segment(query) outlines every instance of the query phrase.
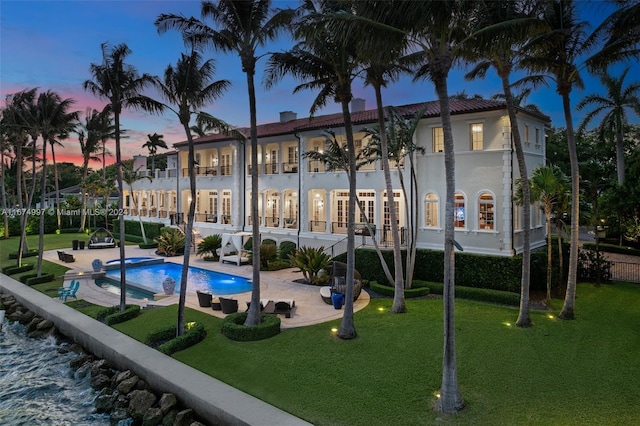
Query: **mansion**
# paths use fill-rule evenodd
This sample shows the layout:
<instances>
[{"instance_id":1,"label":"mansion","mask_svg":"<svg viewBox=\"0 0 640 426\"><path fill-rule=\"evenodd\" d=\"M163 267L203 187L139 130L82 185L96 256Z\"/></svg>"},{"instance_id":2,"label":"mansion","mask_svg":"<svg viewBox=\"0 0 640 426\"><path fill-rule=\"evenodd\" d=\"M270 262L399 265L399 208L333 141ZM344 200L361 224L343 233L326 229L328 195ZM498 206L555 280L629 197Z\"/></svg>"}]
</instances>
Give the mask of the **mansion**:
<instances>
[{"instance_id":1,"label":"mansion","mask_svg":"<svg viewBox=\"0 0 640 426\"><path fill-rule=\"evenodd\" d=\"M348 177L344 170L328 171L325 164L306 157L304 152L325 150L327 143L325 130L331 130L339 140L346 141L341 113L298 119L296 113L288 111L280 113L280 121L258 125L259 219L262 239L293 242L298 246L323 247L334 256L346 250L348 191ZM451 112L455 157L455 239L466 252L502 256L512 256L522 251L522 207L514 203L515 184L519 174L505 102L475 99L451 100ZM417 228L417 247L442 250L444 241L445 181L443 138L438 101L396 107L404 116L410 117L426 106L425 112L414 135L414 143L425 151L412 153L417 179L417 192L404 194L401 182L409 189L410 175L409 161L405 158L398 169L395 162L390 162L394 201L401 232L401 244L405 244L407 233ZM194 140L196 163L196 212L194 228L202 236L251 230L251 148L247 137L246 144L223 134L212 134ZM129 220L138 219L172 225L184 221L191 199L187 163L188 143L182 142L174 144L175 152L168 154L166 170L138 170L141 174L153 178L139 180L123 189ZM374 238L382 246L391 247L389 208L381 162L377 161L360 167L357 172L357 196L363 211L356 212L356 244L371 246ZM548 116L519 108L518 116L528 172L545 163L545 131L549 124ZM370 138L363 130L377 126L377 110L366 110L363 99L354 99L351 108L356 150L363 150ZM537 203L532 205L531 246L535 248L545 244L544 217ZM146 157L137 156L133 165L146 168ZM373 233L364 225L370 223Z\"/></svg>"}]
</instances>

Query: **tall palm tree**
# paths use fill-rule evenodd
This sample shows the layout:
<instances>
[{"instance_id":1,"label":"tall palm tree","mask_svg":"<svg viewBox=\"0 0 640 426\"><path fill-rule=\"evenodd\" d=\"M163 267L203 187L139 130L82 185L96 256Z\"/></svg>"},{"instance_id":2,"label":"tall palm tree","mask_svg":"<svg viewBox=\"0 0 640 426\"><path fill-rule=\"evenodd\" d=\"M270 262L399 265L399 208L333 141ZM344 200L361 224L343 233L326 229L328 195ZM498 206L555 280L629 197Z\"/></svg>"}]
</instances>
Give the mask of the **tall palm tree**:
<instances>
[{"instance_id":1,"label":"tall palm tree","mask_svg":"<svg viewBox=\"0 0 640 426\"><path fill-rule=\"evenodd\" d=\"M103 62L99 64L91 63L90 70L93 80L86 80L83 84L84 89L101 98L109 101L110 110L114 117L116 154L117 184L119 189L118 204L118 210L123 210L123 180L121 150L121 129L120 118L123 108L140 108L153 111L156 106L147 97L139 95L141 91L152 82L153 78L145 73L141 77L135 68L124 61L131 52L126 44L112 46L104 42L101 47ZM119 214L120 246L120 311L124 311L126 307L126 291L125 244L124 216Z\"/></svg>"},{"instance_id":2,"label":"tall palm tree","mask_svg":"<svg viewBox=\"0 0 640 426\"><path fill-rule=\"evenodd\" d=\"M517 63L520 49L529 39L531 34L541 26L540 21L534 18L535 8L531 10L528 2L507 2L494 1L482 3L476 30L468 42L467 58L476 63L473 69L466 75L466 79L484 78L488 69L494 68L500 79L510 121L512 141L516 154L521 182L523 204L529 207L531 198L526 161L518 123L516 106L518 101L512 92L510 77ZM520 327L531 327L529 311L530 265L531 254L530 243L530 209L526 207L523 211L523 251L521 281L521 294L519 312L516 325Z\"/></svg>"},{"instance_id":3,"label":"tall palm tree","mask_svg":"<svg viewBox=\"0 0 640 426\"><path fill-rule=\"evenodd\" d=\"M594 107L585 117L579 128L583 129L591 122L602 115L598 129L598 134L602 140L607 133L615 134L616 140L616 153L617 175L618 184L623 186L625 174L624 127L628 122L628 110L640 116L640 82L633 82L624 87L624 81L630 69L628 66L617 79L605 73L601 74L600 78L607 95L595 94L588 95L578 103L577 109L581 110L589 106Z\"/></svg>"},{"instance_id":4,"label":"tall palm tree","mask_svg":"<svg viewBox=\"0 0 640 426\"><path fill-rule=\"evenodd\" d=\"M534 36L522 49L526 53L520 62L521 66L535 73L546 73L555 81L556 91L561 96L566 126L567 140L571 171L571 221L569 266L565 299L559 318L564 319L575 319L575 301L577 277L579 220L580 214L580 200L579 167L570 94L575 86L582 90L584 86L580 71L596 57L601 64L605 59L601 52L580 62L582 58L597 49L602 34L598 31L589 33L589 23L579 18L577 4L572 0L550 0L545 2L542 20L547 29L542 34ZM607 49L606 61L610 63L625 57L622 53L627 45L622 43Z\"/></svg>"},{"instance_id":5,"label":"tall palm tree","mask_svg":"<svg viewBox=\"0 0 640 426\"><path fill-rule=\"evenodd\" d=\"M153 85L158 89L163 100L162 107L175 113L184 129L188 144L188 163L191 199L187 217L186 235L183 266L181 276L177 330L177 336L184 334L184 307L186 299L187 278L193 234L192 235L196 203L196 189L195 152L192 135L190 129L191 116L195 115L207 122L210 126L228 131L229 127L226 123L200 111L206 106L213 101L219 98L230 85L228 80L212 81L215 74L215 67L213 59L203 62L201 55L193 49L189 55L182 54L175 67L170 65L166 68L163 81L156 79Z\"/></svg>"},{"instance_id":6,"label":"tall palm tree","mask_svg":"<svg viewBox=\"0 0 640 426\"><path fill-rule=\"evenodd\" d=\"M201 14L203 19L211 19L218 29L211 28L199 20L174 14L163 14L155 21L159 32L175 29L181 30L189 40L197 45L206 44L224 52L234 52L240 57L242 69L246 76L249 100L250 122L251 162L254 166L258 164L257 119L257 112L254 80L256 63L258 59L257 50L276 38L291 20L293 11L279 11L272 13L270 0L221 0L215 3L210 1L202 1ZM251 303L245 325L258 325L260 321L259 301L260 297L260 240L258 206L258 167L252 167L251 180L251 199L253 270Z\"/></svg>"},{"instance_id":7,"label":"tall palm tree","mask_svg":"<svg viewBox=\"0 0 640 426\"><path fill-rule=\"evenodd\" d=\"M47 157L46 152L47 144L54 144L54 139L59 135L68 133L78 118L78 113L67 111L75 102L72 98L62 100L58 94L54 92L49 91L39 94L36 105L36 111L35 124L37 131L42 139L42 168L40 208L44 209L44 202L47 186L46 187L47 175ZM37 267L37 273L39 277L42 272L42 267L44 244L44 232L45 214L41 212L39 220L39 253Z\"/></svg>"},{"instance_id":8,"label":"tall palm tree","mask_svg":"<svg viewBox=\"0 0 640 426\"><path fill-rule=\"evenodd\" d=\"M129 187L131 195L131 199L133 203L133 207L137 212L138 219L143 240L144 244L148 244L144 227L143 223L141 218L140 211L137 206L136 199L134 192L133 186L136 181L143 179L147 179L151 181L153 179L149 176L142 176L138 173L142 168L133 169L133 163L131 160L130 164L123 164L123 180Z\"/></svg>"},{"instance_id":9,"label":"tall palm tree","mask_svg":"<svg viewBox=\"0 0 640 426\"><path fill-rule=\"evenodd\" d=\"M348 228L347 233L347 264L345 300L345 308L337 336L344 339L351 339L357 337L353 315L353 285L355 265L355 221L356 199L356 172L357 168L354 137L349 104L352 99L352 82L362 70L362 62L358 59L354 33L349 31L341 32L332 31L326 25L324 15L344 10L341 5L328 1L315 4L311 2L305 3L303 16L297 24L296 37L301 40L294 48L286 52L272 54L268 62L267 71L267 86L271 86L288 74L303 82L294 89L294 93L304 89L315 89L319 91L310 109L311 116L331 99L341 105L345 129L346 147L348 152L349 192L347 215Z\"/></svg>"},{"instance_id":10,"label":"tall palm tree","mask_svg":"<svg viewBox=\"0 0 640 426\"><path fill-rule=\"evenodd\" d=\"M7 187L6 170L5 157L10 155L12 132L8 127L5 118L4 111L0 111L1 114L0 119L0 183L1 187L0 198L0 207L4 213L8 211L8 205L16 206L14 203L9 203L6 189ZM10 237L9 226L9 214L3 214L3 238L6 239Z\"/></svg>"},{"instance_id":11,"label":"tall palm tree","mask_svg":"<svg viewBox=\"0 0 640 426\"><path fill-rule=\"evenodd\" d=\"M147 148L151 156L152 162L152 176L156 177L155 176L155 156L157 152L158 148L168 149L166 142L163 139L163 134L153 133L155 134L148 134L148 139L142 146L142 148Z\"/></svg>"},{"instance_id":12,"label":"tall palm tree","mask_svg":"<svg viewBox=\"0 0 640 426\"><path fill-rule=\"evenodd\" d=\"M102 141L101 128L100 124L102 121L102 114L95 109L87 108L85 116L85 123L82 129L78 130L77 133L83 159L81 189L82 187L81 218L79 232L84 232L86 221L87 199L87 190L86 190L89 165L89 161L101 161L97 154L100 150Z\"/></svg>"}]
</instances>

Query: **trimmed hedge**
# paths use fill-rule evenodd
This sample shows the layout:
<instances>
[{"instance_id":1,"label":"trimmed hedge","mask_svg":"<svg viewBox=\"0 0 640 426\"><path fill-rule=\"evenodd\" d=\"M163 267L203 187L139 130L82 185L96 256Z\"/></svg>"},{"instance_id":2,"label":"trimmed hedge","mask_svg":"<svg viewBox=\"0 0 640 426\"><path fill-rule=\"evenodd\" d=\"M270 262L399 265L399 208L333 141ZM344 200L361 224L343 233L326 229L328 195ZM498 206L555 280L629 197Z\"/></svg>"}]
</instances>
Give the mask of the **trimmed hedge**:
<instances>
[{"instance_id":1,"label":"trimmed hedge","mask_svg":"<svg viewBox=\"0 0 640 426\"><path fill-rule=\"evenodd\" d=\"M19 266L13 265L2 268L2 273L6 275L11 275L32 270L35 266L32 264L25 264L21 266Z\"/></svg>"},{"instance_id":2,"label":"trimmed hedge","mask_svg":"<svg viewBox=\"0 0 640 426\"><path fill-rule=\"evenodd\" d=\"M134 318L139 315L140 311L140 305L126 305L125 311L121 312L119 310L119 306L115 306L103 309L96 314L96 319L103 322L108 325L112 325L120 323L128 320Z\"/></svg>"},{"instance_id":3,"label":"trimmed hedge","mask_svg":"<svg viewBox=\"0 0 640 426\"><path fill-rule=\"evenodd\" d=\"M288 241L284 241L280 244L279 249L279 258L285 260L289 261L289 256L290 254L294 254L297 248L296 244L294 242Z\"/></svg>"},{"instance_id":4,"label":"trimmed hedge","mask_svg":"<svg viewBox=\"0 0 640 426\"><path fill-rule=\"evenodd\" d=\"M464 299L513 306L519 306L520 300L520 294L497 290L461 286L455 285L455 296L459 299ZM443 283L428 282L428 284L432 294L443 294Z\"/></svg>"},{"instance_id":5,"label":"trimmed hedge","mask_svg":"<svg viewBox=\"0 0 640 426\"><path fill-rule=\"evenodd\" d=\"M599 251L604 252L615 253L629 255L640 256L640 250L631 247L625 246L621 246L612 244L600 243L599 246ZM588 243L584 243L582 247L585 249L596 251L596 244L590 242Z\"/></svg>"},{"instance_id":6,"label":"trimmed hedge","mask_svg":"<svg viewBox=\"0 0 640 426\"><path fill-rule=\"evenodd\" d=\"M243 326L248 314L247 312L237 312L226 316L223 320L221 331L223 335L232 340L237 341L257 341L272 337L280 333L281 320L277 315L267 314L261 314L261 323L256 326Z\"/></svg>"},{"instance_id":7,"label":"trimmed hedge","mask_svg":"<svg viewBox=\"0 0 640 426\"><path fill-rule=\"evenodd\" d=\"M140 226L140 222L136 220L135 221L127 220L124 223L125 236L127 236L126 241L137 242L143 242ZM142 222L144 227L146 238L152 241L155 237L159 236L165 224L152 222ZM113 220L113 232L114 237L119 237L119 220ZM136 237L140 238L140 241L133 240L128 237Z\"/></svg>"},{"instance_id":8,"label":"trimmed hedge","mask_svg":"<svg viewBox=\"0 0 640 426\"><path fill-rule=\"evenodd\" d=\"M390 297L393 297L395 293L395 289L389 286L380 284L376 282L370 282L370 289L379 294ZM430 290L428 287L416 287L409 289L404 289L404 298L415 298L425 296L429 294Z\"/></svg>"},{"instance_id":9,"label":"trimmed hedge","mask_svg":"<svg viewBox=\"0 0 640 426\"><path fill-rule=\"evenodd\" d=\"M25 258L38 256L39 251L35 249L31 250L30 250L25 254L23 254L22 258ZM8 259L13 260L17 259L18 257L18 253L16 252L12 252L8 254Z\"/></svg>"},{"instance_id":10,"label":"trimmed hedge","mask_svg":"<svg viewBox=\"0 0 640 426\"><path fill-rule=\"evenodd\" d=\"M158 243L154 242L152 242L147 244L141 243L139 244L139 248L144 249L153 249L158 247Z\"/></svg>"},{"instance_id":11,"label":"trimmed hedge","mask_svg":"<svg viewBox=\"0 0 640 426\"><path fill-rule=\"evenodd\" d=\"M19 278L20 282L29 286L53 281L54 277L54 273L45 273L38 277L36 272L31 274L24 275Z\"/></svg>"},{"instance_id":12,"label":"trimmed hedge","mask_svg":"<svg viewBox=\"0 0 640 426\"><path fill-rule=\"evenodd\" d=\"M197 323L191 327L181 336L176 337L164 343L158 347L158 351L159 351L167 355L171 355L176 352L186 349L204 340L206 336L204 325ZM172 327L174 334L175 336L175 327Z\"/></svg>"}]
</instances>

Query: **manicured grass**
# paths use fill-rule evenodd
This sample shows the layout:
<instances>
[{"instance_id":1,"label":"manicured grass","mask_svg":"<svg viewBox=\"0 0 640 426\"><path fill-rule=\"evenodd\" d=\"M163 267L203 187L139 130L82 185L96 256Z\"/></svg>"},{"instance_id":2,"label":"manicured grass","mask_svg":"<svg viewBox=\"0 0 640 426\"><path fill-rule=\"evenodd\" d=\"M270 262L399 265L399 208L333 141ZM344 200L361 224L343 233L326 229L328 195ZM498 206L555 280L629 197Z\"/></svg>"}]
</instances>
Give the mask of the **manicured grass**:
<instances>
[{"instance_id":1,"label":"manicured grass","mask_svg":"<svg viewBox=\"0 0 640 426\"><path fill-rule=\"evenodd\" d=\"M458 424L466 425L489 424L493 425L558 424L566 425L599 424L632 424L640 415L640 385L635 378L640 368L640 316L633 307L640 305L640 285L618 283L595 288L589 284L579 284L576 321L559 321L553 313L533 312L533 328L520 329L512 325L518 315L516 309L466 301L456 301L456 334L460 391L468 407L457 416L443 416L433 411L434 396L441 383L442 343L442 300L407 300L408 314L396 315L390 314L391 299L373 299L369 306L355 315L358 338L343 342L335 337L330 328L338 326L338 321L284 331L276 337L258 342L243 343L230 341L220 334L221 319L186 309L186 320L202 322L208 334L202 343L176 354L176 358L206 373L317 425ZM171 307L144 311L139 317L114 327L142 341L150 331L175 322L177 307Z\"/></svg>"}]
</instances>

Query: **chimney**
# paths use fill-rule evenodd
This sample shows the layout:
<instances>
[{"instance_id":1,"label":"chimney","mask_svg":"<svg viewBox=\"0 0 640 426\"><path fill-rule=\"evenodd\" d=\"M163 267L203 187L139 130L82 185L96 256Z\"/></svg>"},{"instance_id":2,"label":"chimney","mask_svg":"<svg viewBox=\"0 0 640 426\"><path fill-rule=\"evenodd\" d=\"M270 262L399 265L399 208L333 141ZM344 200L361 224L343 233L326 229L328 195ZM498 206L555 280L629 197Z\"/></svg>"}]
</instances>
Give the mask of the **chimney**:
<instances>
[{"instance_id":1,"label":"chimney","mask_svg":"<svg viewBox=\"0 0 640 426\"><path fill-rule=\"evenodd\" d=\"M361 112L365 111L365 99L361 98L353 98L351 102L351 113Z\"/></svg>"},{"instance_id":2,"label":"chimney","mask_svg":"<svg viewBox=\"0 0 640 426\"><path fill-rule=\"evenodd\" d=\"M284 123L298 119L297 118L297 113L290 111L284 111L280 112L280 123Z\"/></svg>"}]
</instances>

